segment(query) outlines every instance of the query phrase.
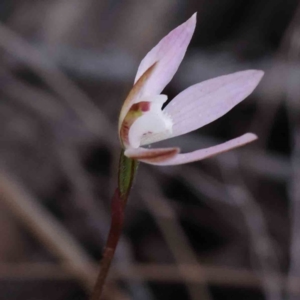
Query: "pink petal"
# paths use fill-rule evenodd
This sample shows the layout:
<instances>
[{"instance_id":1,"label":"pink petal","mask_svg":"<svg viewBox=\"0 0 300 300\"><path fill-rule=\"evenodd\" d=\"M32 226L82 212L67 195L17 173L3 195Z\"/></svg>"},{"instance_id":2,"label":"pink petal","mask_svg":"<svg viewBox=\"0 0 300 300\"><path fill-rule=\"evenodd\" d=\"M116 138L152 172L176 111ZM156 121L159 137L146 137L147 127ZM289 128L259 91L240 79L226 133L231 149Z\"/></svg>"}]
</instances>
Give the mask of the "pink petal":
<instances>
[{"instance_id":1,"label":"pink petal","mask_svg":"<svg viewBox=\"0 0 300 300\"><path fill-rule=\"evenodd\" d=\"M223 76L208 80L192 86L183 91L170 102L163 111L172 117L171 118L173 122L173 129L172 136L178 136L197 129L209 123L210 123L224 115L236 105L247 97L255 88L263 76L263 72L258 70L248 70Z\"/></svg>"},{"instance_id":2,"label":"pink petal","mask_svg":"<svg viewBox=\"0 0 300 300\"><path fill-rule=\"evenodd\" d=\"M196 21L196 13L191 18L184 23L173 30L158 43L145 57L141 62L139 66L135 80L135 82L139 79L146 70L155 63L158 62L153 75L146 85L145 91L150 95L156 94L160 94L173 77L177 70L184 56L195 29Z\"/></svg>"},{"instance_id":3,"label":"pink petal","mask_svg":"<svg viewBox=\"0 0 300 300\"><path fill-rule=\"evenodd\" d=\"M226 142L222 144L204 149L202 149L192 152L185 154L178 154L172 158L164 161L152 162L147 161L141 158L139 160L150 164L163 166L183 164L201 160L227 151L241 146L251 142L257 139L256 135L251 133L247 133L239 137Z\"/></svg>"},{"instance_id":4,"label":"pink petal","mask_svg":"<svg viewBox=\"0 0 300 300\"><path fill-rule=\"evenodd\" d=\"M142 161L147 163L154 164L160 163L168 160L176 156L179 151L179 148L163 148L151 149L139 148L135 149L131 148L132 149L127 149L124 154L128 157Z\"/></svg>"}]
</instances>

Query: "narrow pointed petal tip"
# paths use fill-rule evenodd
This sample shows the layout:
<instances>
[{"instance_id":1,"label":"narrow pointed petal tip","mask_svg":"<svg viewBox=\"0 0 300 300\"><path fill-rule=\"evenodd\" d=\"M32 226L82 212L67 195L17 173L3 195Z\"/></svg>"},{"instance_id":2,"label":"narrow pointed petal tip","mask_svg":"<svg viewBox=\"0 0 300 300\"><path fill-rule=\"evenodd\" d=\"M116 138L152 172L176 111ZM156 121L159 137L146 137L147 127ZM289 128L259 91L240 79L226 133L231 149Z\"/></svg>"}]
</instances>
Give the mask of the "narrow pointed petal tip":
<instances>
[{"instance_id":1,"label":"narrow pointed petal tip","mask_svg":"<svg viewBox=\"0 0 300 300\"><path fill-rule=\"evenodd\" d=\"M197 12L195 12L190 18L188 21L192 22L191 23L196 25L197 19Z\"/></svg>"},{"instance_id":2,"label":"narrow pointed petal tip","mask_svg":"<svg viewBox=\"0 0 300 300\"><path fill-rule=\"evenodd\" d=\"M185 54L195 29L196 23L196 14L194 14L185 22L174 29L167 35L150 51L149 51L140 64L135 78L135 82L139 79L146 70L152 65L157 62L157 67L150 81L145 86L145 93L149 92L151 94L160 94L161 92L174 76Z\"/></svg>"},{"instance_id":3,"label":"narrow pointed petal tip","mask_svg":"<svg viewBox=\"0 0 300 300\"><path fill-rule=\"evenodd\" d=\"M248 70L240 72L243 73L248 74L251 79L252 76L253 82L256 82L256 85L259 83L264 75L264 71L260 70Z\"/></svg>"},{"instance_id":4,"label":"narrow pointed petal tip","mask_svg":"<svg viewBox=\"0 0 300 300\"><path fill-rule=\"evenodd\" d=\"M189 27L194 31L196 25L197 19L197 12L196 12L184 23L182 24L186 24L187 29Z\"/></svg>"},{"instance_id":5,"label":"narrow pointed petal tip","mask_svg":"<svg viewBox=\"0 0 300 300\"><path fill-rule=\"evenodd\" d=\"M252 133L247 133L243 135L243 140L247 142L245 143L249 143L258 139L258 136L256 134Z\"/></svg>"}]
</instances>

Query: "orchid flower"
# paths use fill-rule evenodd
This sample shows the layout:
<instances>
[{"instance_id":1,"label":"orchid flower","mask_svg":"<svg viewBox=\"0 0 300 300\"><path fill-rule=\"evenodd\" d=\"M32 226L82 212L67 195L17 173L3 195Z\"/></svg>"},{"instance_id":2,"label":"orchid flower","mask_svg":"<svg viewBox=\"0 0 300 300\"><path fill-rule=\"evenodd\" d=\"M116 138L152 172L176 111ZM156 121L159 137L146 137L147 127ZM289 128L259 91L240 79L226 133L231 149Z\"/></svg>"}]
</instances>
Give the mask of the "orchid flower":
<instances>
[{"instance_id":1,"label":"orchid flower","mask_svg":"<svg viewBox=\"0 0 300 300\"><path fill-rule=\"evenodd\" d=\"M160 93L170 81L176 72L184 56L195 29L196 21L196 13L191 18L168 34L150 51L140 63L135 79L134 85L122 107L119 120L119 135L122 145L125 149L125 156L147 163L157 165L176 165L204 159L243 145L258 138L254 133L248 133L219 145L184 154L179 153L180 149L176 147L172 148L144 148L140 147L188 133L208 124L221 117L249 95L257 85L263 76L263 72L258 70L247 70L215 78L193 85L177 95L163 110L162 105L167 101L168 97Z\"/></svg>"},{"instance_id":2,"label":"orchid flower","mask_svg":"<svg viewBox=\"0 0 300 300\"><path fill-rule=\"evenodd\" d=\"M251 142L257 138L254 134L248 133L219 145L185 154L180 154L180 149L176 147L151 149L141 147L160 141L182 135L195 130L212 122L225 114L250 94L258 84L263 75L263 71L249 70L215 78L189 87L178 95L162 109L163 105L167 100L167 96L161 93L165 87L169 83L176 72L184 56L195 29L196 21L196 13L190 19L172 31L157 44L145 57L140 64L135 79L134 85L123 105L119 119L119 136L123 147L119 161L118 186L112 199L112 217L110 230L105 247L100 271L90 300L100 300L106 278L121 234L124 218L124 210L128 199L139 161L156 165L177 165L199 160L218 154Z\"/></svg>"}]
</instances>

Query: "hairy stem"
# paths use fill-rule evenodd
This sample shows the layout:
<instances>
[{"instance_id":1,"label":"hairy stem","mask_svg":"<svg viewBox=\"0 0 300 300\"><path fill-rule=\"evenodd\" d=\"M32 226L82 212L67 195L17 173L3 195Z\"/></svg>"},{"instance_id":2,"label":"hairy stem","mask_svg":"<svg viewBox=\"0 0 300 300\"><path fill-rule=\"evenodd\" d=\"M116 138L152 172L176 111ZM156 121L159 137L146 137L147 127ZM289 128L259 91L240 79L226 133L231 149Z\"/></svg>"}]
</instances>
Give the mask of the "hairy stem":
<instances>
[{"instance_id":1,"label":"hairy stem","mask_svg":"<svg viewBox=\"0 0 300 300\"><path fill-rule=\"evenodd\" d=\"M113 257L122 231L124 219L124 212L132 184L134 179L138 164L138 162L129 158L124 155L124 151L122 149L119 162L118 185L113 197L111 207L112 211L111 220L111 225L109 233L105 247L101 264L101 268L93 291L90 300L97 300L101 299L102 294L105 281L107 277Z\"/></svg>"}]
</instances>

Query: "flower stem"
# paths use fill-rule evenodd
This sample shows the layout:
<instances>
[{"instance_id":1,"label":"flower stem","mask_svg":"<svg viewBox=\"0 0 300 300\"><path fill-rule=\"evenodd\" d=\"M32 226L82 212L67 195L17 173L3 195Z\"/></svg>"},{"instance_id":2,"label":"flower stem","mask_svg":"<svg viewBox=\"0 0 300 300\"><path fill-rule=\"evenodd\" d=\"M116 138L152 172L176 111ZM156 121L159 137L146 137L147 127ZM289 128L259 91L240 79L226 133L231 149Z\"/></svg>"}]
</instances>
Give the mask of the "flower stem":
<instances>
[{"instance_id":1,"label":"flower stem","mask_svg":"<svg viewBox=\"0 0 300 300\"><path fill-rule=\"evenodd\" d=\"M116 190L112 199L111 208L112 212L111 219L111 224L109 233L105 247L101 264L101 268L93 291L90 300L100 300L102 294L105 281L108 274L113 257L122 231L124 219L124 212L132 184L137 170L138 162L129 158L124 155L123 149L120 156L119 164L118 181L118 186Z\"/></svg>"}]
</instances>

